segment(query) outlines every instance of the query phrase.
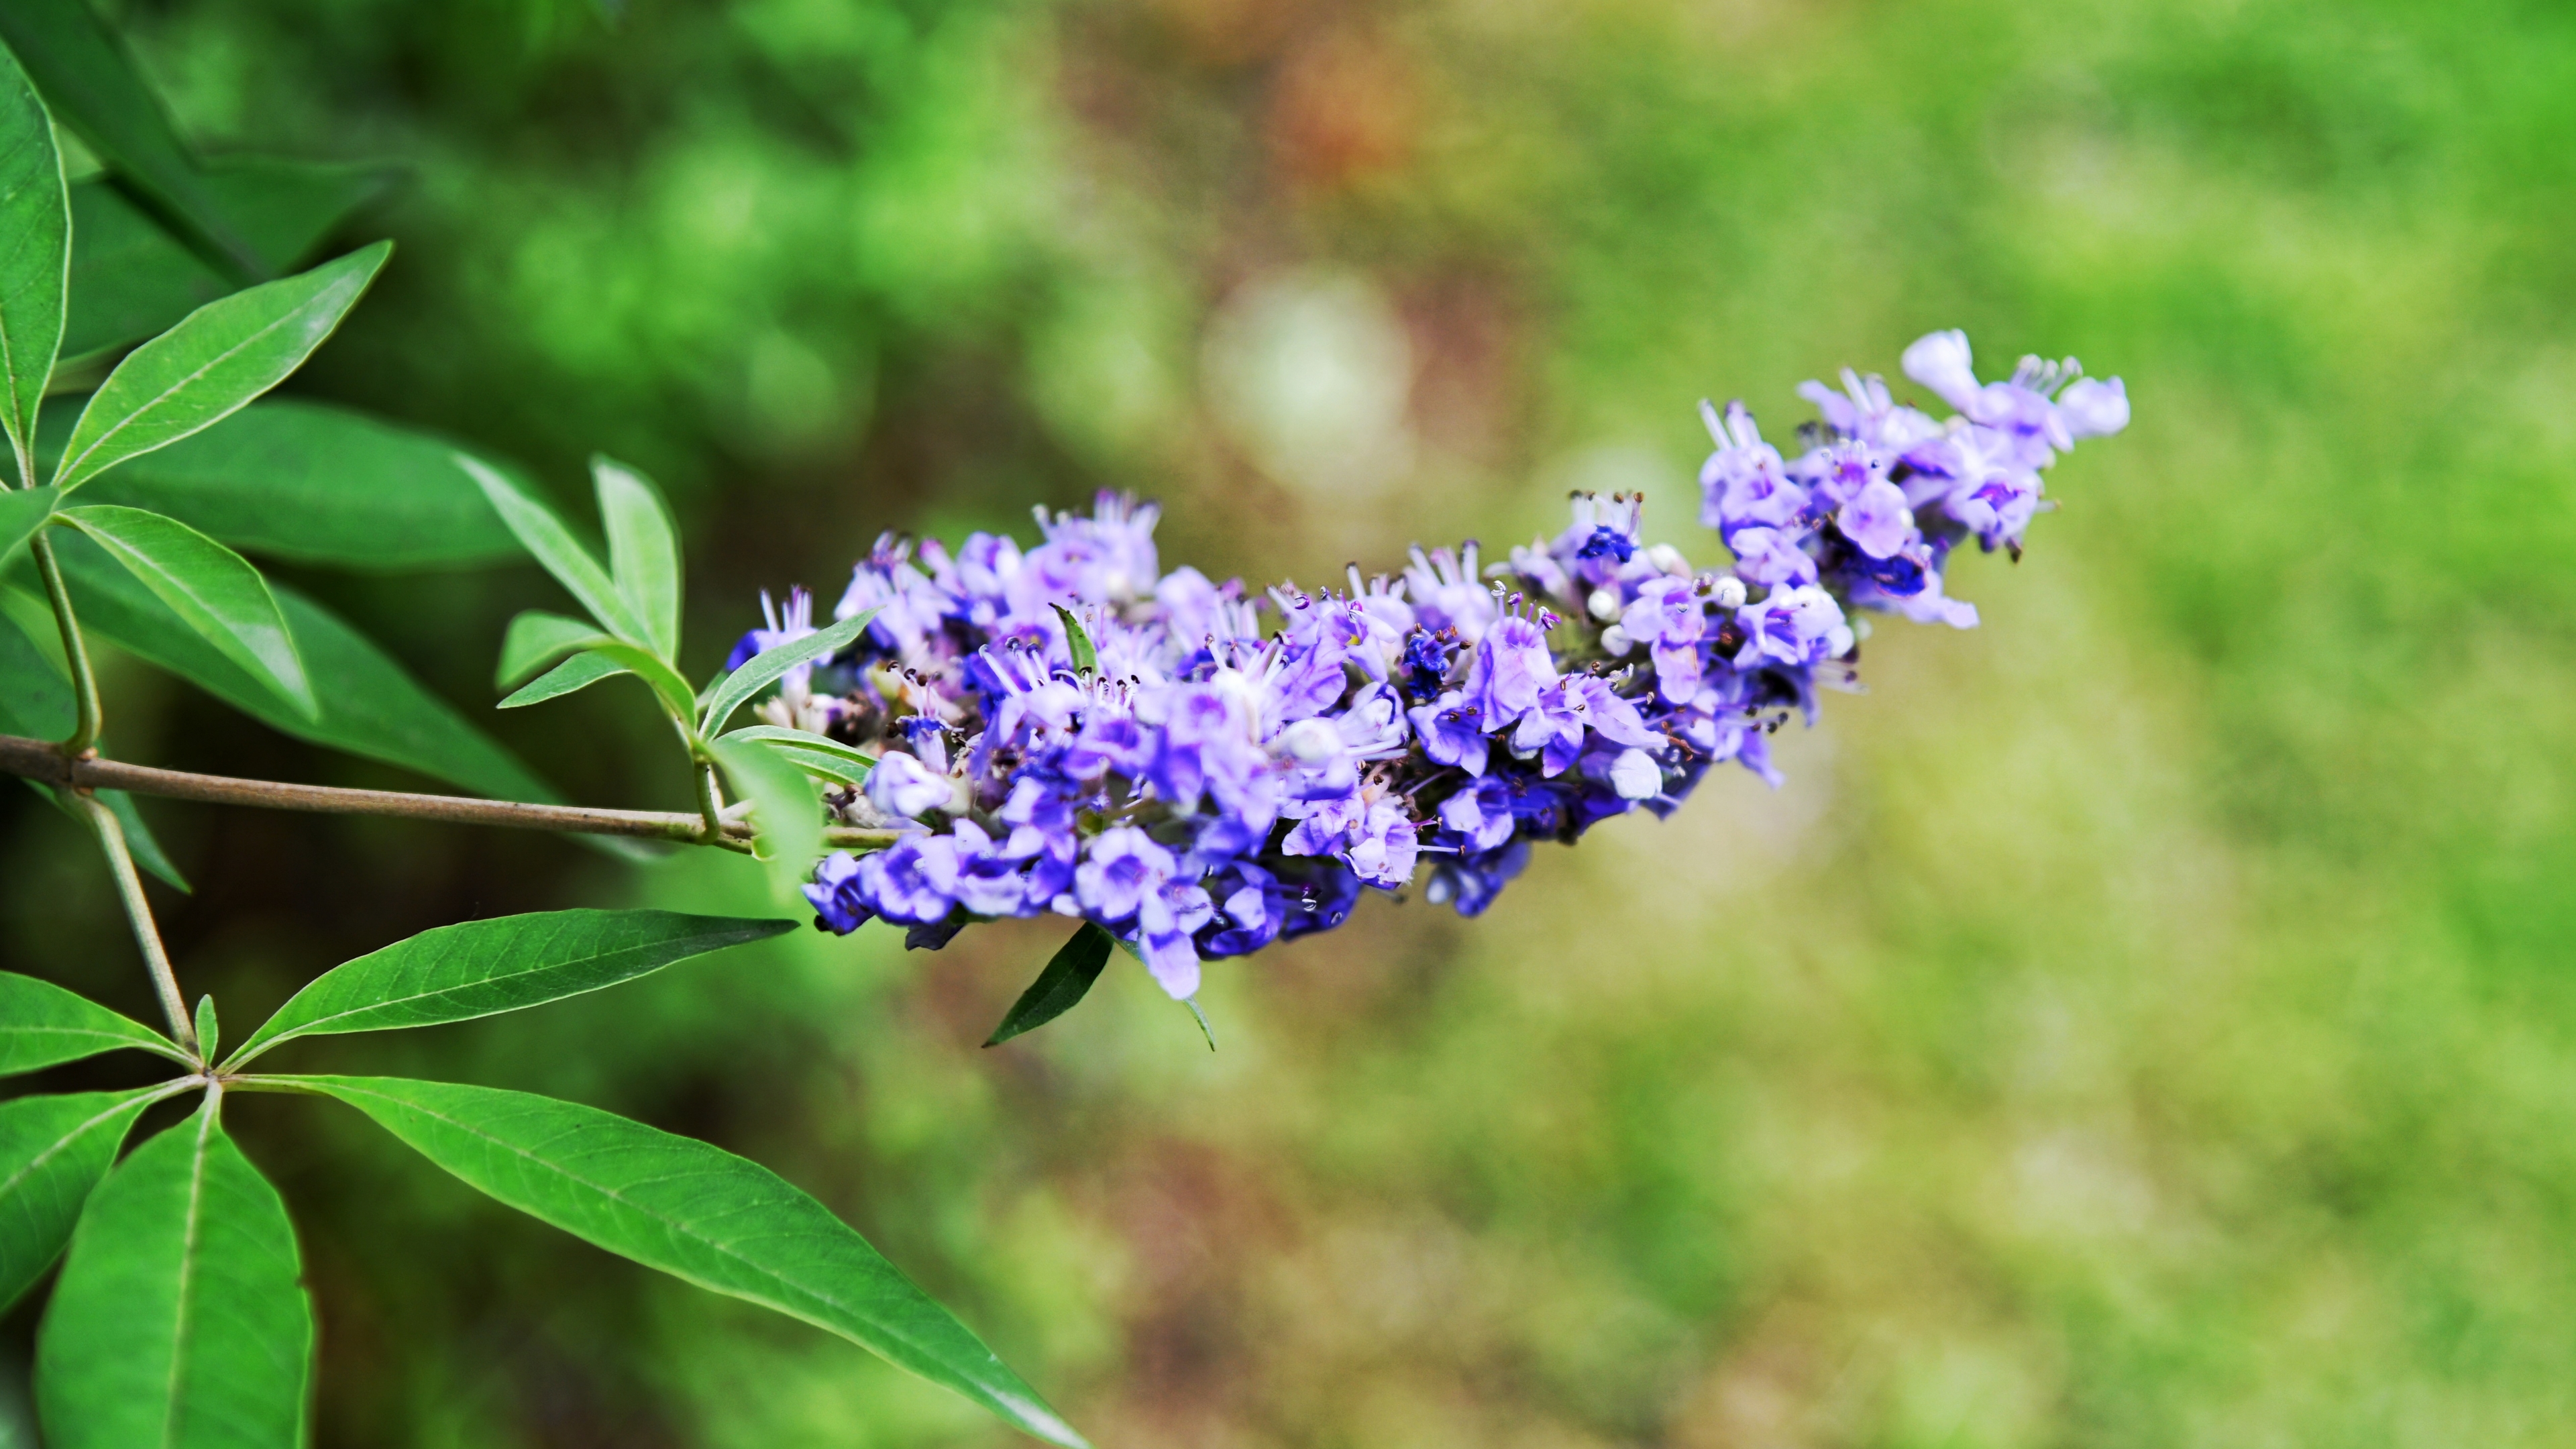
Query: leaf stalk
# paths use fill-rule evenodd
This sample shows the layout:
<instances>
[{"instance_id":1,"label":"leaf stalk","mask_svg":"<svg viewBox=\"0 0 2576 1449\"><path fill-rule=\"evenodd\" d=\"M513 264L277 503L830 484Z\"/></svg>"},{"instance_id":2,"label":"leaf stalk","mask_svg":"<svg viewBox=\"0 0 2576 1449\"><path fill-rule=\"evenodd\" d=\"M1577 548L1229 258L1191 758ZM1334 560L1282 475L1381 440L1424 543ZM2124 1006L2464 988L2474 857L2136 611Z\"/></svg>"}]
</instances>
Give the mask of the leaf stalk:
<instances>
[{"instance_id":1,"label":"leaf stalk","mask_svg":"<svg viewBox=\"0 0 2576 1449\"><path fill-rule=\"evenodd\" d=\"M202 1064L202 1054L192 1018L188 1012L121 827L114 814L85 790L73 791L99 836L122 902L170 1026L171 1036Z\"/></svg>"}]
</instances>

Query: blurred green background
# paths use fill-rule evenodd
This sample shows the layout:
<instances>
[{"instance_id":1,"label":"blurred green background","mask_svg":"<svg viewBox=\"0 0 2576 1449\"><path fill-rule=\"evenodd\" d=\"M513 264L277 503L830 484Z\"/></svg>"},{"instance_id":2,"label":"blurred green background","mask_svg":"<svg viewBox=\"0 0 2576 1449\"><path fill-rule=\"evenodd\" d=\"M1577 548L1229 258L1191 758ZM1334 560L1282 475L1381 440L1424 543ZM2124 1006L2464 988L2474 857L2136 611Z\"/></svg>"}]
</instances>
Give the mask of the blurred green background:
<instances>
[{"instance_id":1,"label":"blurred green background","mask_svg":"<svg viewBox=\"0 0 2576 1449\"><path fill-rule=\"evenodd\" d=\"M687 526L696 673L788 582L834 594L877 531L1003 527L1113 485L1164 499L1166 564L1315 583L1425 541L1552 532L1568 486L1647 488L1650 532L1716 562L1693 518L1698 398L1742 395L1785 436L1800 378L1883 369L1922 331L1966 326L1990 369L2041 350L2127 377L2138 421L2059 467L2027 561L1965 560L1951 584L1987 621L1964 635L1882 622L1857 696L1781 746L1788 787L1718 776L1672 822L1620 821L1537 861L1485 919L1375 901L1347 929L1211 973L1218 1052L1135 970L1035 1037L976 1049L1061 932L981 928L937 956L805 933L522 1017L300 1048L307 1068L357 1063L560 1093L728 1145L815 1191L960 1312L1101 1445L2555 1445L2576 1436L2576 624L2576 10L2548 3L1775 3L1771 0L632 0L613 24L576 0L138 0L108 7L202 146L406 163L411 180L344 233L401 242L379 289L290 388L440 428L531 464L569 500L593 448L658 476ZM839 1340L630 1267L472 1196L336 1107L259 1098L230 1115L293 1204L323 1312L323 1446L982 1446L1009 1436ZM183 979L244 1024L326 966L435 923L572 904L771 909L758 873L727 858L634 871L563 840L147 805L196 893L162 896ZM0 791L0 947L10 964L151 1009L94 851L52 810ZM279 571L342 609L478 715L508 614L558 600L533 567L383 581ZM177 768L380 785L400 776L294 744L130 663L109 680L120 752ZM488 725L582 800L684 806L668 735L615 686ZM33 1312L0 1329L0 1399L25 1370Z\"/></svg>"}]
</instances>

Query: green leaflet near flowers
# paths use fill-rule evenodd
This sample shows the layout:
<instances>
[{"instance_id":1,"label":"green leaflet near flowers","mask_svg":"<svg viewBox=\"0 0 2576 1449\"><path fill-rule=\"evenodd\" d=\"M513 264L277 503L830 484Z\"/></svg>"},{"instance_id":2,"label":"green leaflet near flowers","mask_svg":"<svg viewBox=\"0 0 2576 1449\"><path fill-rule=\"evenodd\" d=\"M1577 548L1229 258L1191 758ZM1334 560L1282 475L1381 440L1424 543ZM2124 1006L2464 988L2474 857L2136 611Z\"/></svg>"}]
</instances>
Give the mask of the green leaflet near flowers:
<instances>
[{"instance_id":1,"label":"green leaflet near flowers","mask_svg":"<svg viewBox=\"0 0 2576 1449\"><path fill-rule=\"evenodd\" d=\"M627 605L619 586L554 513L513 480L481 460L460 452L451 460L478 484L504 523L551 576L566 588L607 632L626 643L649 646L650 634Z\"/></svg>"},{"instance_id":2,"label":"green leaflet near flowers","mask_svg":"<svg viewBox=\"0 0 2576 1449\"><path fill-rule=\"evenodd\" d=\"M194 1118L145 1142L89 1197L39 1332L35 1383L42 1429L51 1449L286 1449L306 1442L315 1328L294 1235L279 1195L222 1130L212 1096Z\"/></svg>"},{"instance_id":3,"label":"green leaflet near flowers","mask_svg":"<svg viewBox=\"0 0 2576 1449\"><path fill-rule=\"evenodd\" d=\"M129 1091L22 1097L0 1105L0 1310L9 1306L51 1266L69 1240L84 1202L110 1169L120 1145L146 1106L174 1092L166 1086Z\"/></svg>"},{"instance_id":4,"label":"green leaflet near flowers","mask_svg":"<svg viewBox=\"0 0 2576 1449\"><path fill-rule=\"evenodd\" d=\"M428 692L396 661L340 619L285 587L273 589L312 677L325 681L319 718L306 719L205 641L84 536L58 532L58 553L87 631L171 672L289 735L406 768L493 798L557 802L563 797L504 749L474 728L455 708Z\"/></svg>"},{"instance_id":5,"label":"green leaflet near flowers","mask_svg":"<svg viewBox=\"0 0 2576 1449\"><path fill-rule=\"evenodd\" d=\"M846 648L873 619L879 610L871 609L805 637L778 644L757 655L711 686L700 729L710 734L720 729L737 708L794 668L815 661Z\"/></svg>"},{"instance_id":6,"label":"green leaflet near flowers","mask_svg":"<svg viewBox=\"0 0 2576 1449\"><path fill-rule=\"evenodd\" d=\"M121 461L177 441L227 417L281 382L330 336L390 255L392 243L379 242L296 276L258 286L208 304L124 358L94 394L75 424L52 481L67 491Z\"/></svg>"},{"instance_id":7,"label":"green leaflet near flowers","mask_svg":"<svg viewBox=\"0 0 2576 1449\"><path fill-rule=\"evenodd\" d=\"M791 931L794 921L693 916L662 911L577 909L487 919L432 929L336 967L305 986L245 1041L225 1068L235 1070L274 1045L301 1036L423 1026L472 1019L551 1002L631 980L683 959Z\"/></svg>"},{"instance_id":8,"label":"green leaflet near flowers","mask_svg":"<svg viewBox=\"0 0 2576 1449\"><path fill-rule=\"evenodd\" d=\"M247 278L268 275L259 254L223 214L190 153L117 37L84 0L12 0L0 9L0 35L34 81L52 112L88 142L91 149L200 251Z\"/></svg>"},{"instance_id":9,"label":"green leaflet near flowers","mask_svg":"<svg viewBox=\"0 0 2576 1449\"><path fill-rule=\"evenodd\" d=\"M802 730L763 725L748 726L728 732L723 739L759 741L811 775L855 788L862 786L875 761L873 757L842 742Z\"/></svg>"},{"instance_id":10,"label":"green leaflet near flowers","mask_svg":"<svg viewBox=\"0 0 2576 1449\"><path fill-rule=\"evenodd\" d=\"M591 463L602 521L608 544L612 577L619 594L645 631L650 646L665 662L676 662L679 644L682 585L681 561L676 532L663 499L644 476L610 459L595 456Z\"/></svg>"},{"instance_id":11,"label":"green leaflet near flowers","mask_svg":"<svg viewBox=\"0 0 2576 1449\"><path fill-rule=\"evenodd\" d=\"M1034 983L1023 993L983 1045L989 1048L1043 1025L1077 1004L1097 981L1117 940L1098 924L1087 921L1053 956Z\"/></svg>"},{"instance_id":12,"label":"green leaflet near flowers","mask_svg":"<svg viewBox=\"0 0 2576 1449\"><path fill-rule=\"evenodd\" d=\"M163 1035L69 990L40 979L14 973L0 972L0 1075L18 1074L125 1048L143 1049L189 1065L188 1057Z\"/></svg>"},{"instance_id":13,"label":"green leaflet near flowers","mask_svg":"<svg viewBox=\"0 0 2576 1449\"><path fill-rule=\"evenodd\" d=\"M215 650L277 693L308 720L319 720L320 708L284 616L264 577L238 554L173 518L115 504L63 509L59 516L97 542Z\"/></svg>"},{"instance_id":14,"label":"green leaflet near flowers","mask_svg":"<svg viewBox=\"0 0 2576 1449\"><path fill-rule=\"evenodd\" d=\"M502 699L495 707L501 709L521 708L576 692L604 679L634 672L603 653L585 652L564 660L554 668Z\"/></svg>"},{"instance_id":15,"label":"green leaflet near flowers","mask_svg":"<svg viewBox=\"0 0 2576 1449\"><path fill-rule=\"evenodd\" d=\"M1050 1443L1081 1449L1085 1441L963 1325L820 1203L767 1169L720 1149L584 1106L493 1088L389 1078L307 1077L297 1082L355 1106L439 1166L496 1199L608 1250L705 1288L753 1302L842 1335L913 1373L967 1397L1015 1427Z\"/></svg>"},{"instance_id":16,"label":"green leaflet near flowers","mask_svg":"<svg viewBox=\"0 0 2576 1449\"><path fill-rule=\"evenodd\" d=\"M71 241L69 201L60 157L48 115L15 58L0 50L0 426L22 461L21 476L33 481L32 448L35 424L64 330Z\"/></svg>"}]
</instances>

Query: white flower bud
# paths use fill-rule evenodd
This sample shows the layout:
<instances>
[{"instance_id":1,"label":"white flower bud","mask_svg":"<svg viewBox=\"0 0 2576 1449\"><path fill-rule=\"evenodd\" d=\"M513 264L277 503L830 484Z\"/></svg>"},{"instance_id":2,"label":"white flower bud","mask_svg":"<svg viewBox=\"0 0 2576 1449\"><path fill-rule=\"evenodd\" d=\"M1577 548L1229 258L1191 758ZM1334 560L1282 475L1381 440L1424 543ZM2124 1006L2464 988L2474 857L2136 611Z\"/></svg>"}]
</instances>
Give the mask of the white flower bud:
<instances>
[{"instance_id":1,"label":"white flower bud","mask_svg":"<svg viewBox=\"0 0 2576 1449\"><path fill-rule=\"evenodd\" d=\"M1747 587L1738 577L1727 575L1718 578L1712 586L1710 597L1719 607L1730 610L1741 607L1747 599Z\"/></svg>"},{"instance_id":2,"label":"white flower bud","mask_svg":"<svg viewBox=\"0 0 2576 1449\"><path fill-rule=\"evenodd\" d=\"M1587 599L1587 610L1595 621L1607 623L1617 620L1622 612L1622 602L1617 591L1608 587L1593 589Z\"/></svg>"},{"instance_id":3,"label":"white flower bud","mask_svg":"<svg viewBox=\"0 0 2576 1449\"><path fill-rule=\"evenodd\" d=\"M1280 732L1274 742L1280 751L1302 764L1313 765L1330 761L1342 754L1342 744L1338 732L1330 721L1322 718L1310 718L1293 723Z\"/></svg>"},{"instance_id":4,"label":"white flower bud","mask_svg":"<svg viewBox=\"0 0 2576 1449\"><path fill-rule=\"evenodd\" d=\"M1621 798L1633 801L1650 799L1662 792L1663 779L1661 770L1653 758L1640 749L1630 748L1619 756L1609 771L1609 783Z\"/></svg>"},{"instance_id":5,"label":"white flower bud","mask_svg":"<svg viewBox=\"0 0 2576 1449\"><path fill-rule=\"evenodd\" d=\"M1687 561L1677 548L1668 543L1656 543L1645 551L1646 560L1661 573L1678 577L1688 577L1692 571Z\"/></svg>"},{"instance_id":6,"label":"white flower bud","mask_svg":"<svg viewBox=\"0 0 2576 1449\"><path fill-rule=\"evenodd\" d=\"M1603 649L1610 657L1622 657L1630 652L1634 644L1633 639L1622 626L1614 624L1603 631L1600 642Z\"/></svg>"}]
</instances>

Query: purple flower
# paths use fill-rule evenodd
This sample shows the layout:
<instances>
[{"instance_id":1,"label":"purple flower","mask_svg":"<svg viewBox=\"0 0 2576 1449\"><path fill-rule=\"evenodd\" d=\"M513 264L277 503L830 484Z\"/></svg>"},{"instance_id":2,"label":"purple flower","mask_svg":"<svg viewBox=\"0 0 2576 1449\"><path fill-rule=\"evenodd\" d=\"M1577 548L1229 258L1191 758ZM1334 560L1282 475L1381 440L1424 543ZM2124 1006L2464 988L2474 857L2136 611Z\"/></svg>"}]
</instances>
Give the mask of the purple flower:
<instances>
[{"instance_id":1,"label":"purple flower","mask_svg":"<svg viewBox=\"0 0 2576 1449\"><path fill-rule=\"evenodd\" d=\"M857 888L859 860L847 852L835 852L816 864L813 883L802 886L802 892L817 912L817 926L841 935L850 934L875 914L861 897Z\"/></svg>"},{"instance_id":2,"label":"purple flower","mask_svg":"<svg viewBox=\"0 0 2576 1449\"><path fill-rule=\"evenodd\" d=\"M1739 668L1751 667L1765 660L1796 667L1818 664L1849 652L1854 637L1833 597L1820 587L1806 586L1773 593L1762 601L1739 610L1736 618L1748 636L1734 658Z\"/></svg>"},{"instance_id":3,"label":"purple flower","mask_svg":"<svg viewBox=\"0 0 2576 1449\"><path fill-rule=\"evenodd\" d=\"M1445 548L1432 550L1428 556L1417 546L1410 551L1411 566L1405 571L1406 588L1420 626L1436 631L1453 630L1461 640L1472 644L1479 641L1500 610L1479 575L1478 545L1470 540L1456 554Z\"/></svg>"},{"instance_id":4,"label":"purple flower","mask_svg":"<svg viewBox=\"0 0 2576 1449\"><path fill-rule=\"evenodd\" d=\"M1520 875L1530 855L1527 840L1514 840L1501 849L1488 854L1462 858L1437 866L1424 894L1434 904L1451 904L1460 916L1471 918L1481 914L1499 894L1504 884Z\"/></svg>"},{"instance_id":5,"label":"purple flower","mask_svg":"<svg viewBox=\"0 0 2576 1449\"><path fill-rule=\"evenodd\" d=\"M1213 906L1207 891L1197 884L1174 880L1144 895L1139 902L1136 939L1141 957L1156 980L1176 1001L1194 997L1200 985L1200 961L1192 934L1213 919Z\"/></svg>"},{"instance_id":6,"label":"purple flower","mask_svg":"<svg viewBox=\"0 0 2576 1449\"><path fill-rule=\"evenodd\" d=\"M1485 734L1481 705L1461 691L1452 690L1442 694L1434 703L1414 708L1407 713L1428 758L1435 764L1464 769L1471 777L1484 774L1488 761L1488 742Z\"/></svg>"},{"instance_id":7,"label":"purple flower","mask_svg":"<svg viewBox=\"0 0 2576 1449\"><path fill-rule=\"evenodd\" d=\"M1500 617L1479 643L1463 692L1475 704L1489 733L1507 727L1536 704L1540 690L1556 678L1556 669L1547 647L1545 631L1531 619L1515 614Z\"/></svg>"},{"instance_id":8,"label":"purple flower","mask_svg":"<svg viewBox=\"0 0 2576 1449\"><path fill-rule=\"evenodd\" d=\"M1766 527L1750 527L1736 531L1727 544L1737 557L1736 574L1746 583L1773 589L1817 583L1819 576L1814 558L1799 547L1791 535Z\"/></svg>"},{"instance_id":9,"label":"purple flower","mask_svg":"<svg viewBox=\"0 0 2576 1449\"><path fill-rule=\"evenodd\" d=\"M1883 479L1867 484L1836 516L1836 526L1857 547L1871 558L1886 559L1916 539L1913 515L1900 488Z\"/></svg>"},{"instance_id":10,"label":"purple flower","mask_svg":"<svg viewBox=\"0 0 2576 1449\"><path fill-rule=\"evenodd\" d=\"M1474 781L1450 796L1441 806L1438 814L1442 825L1462 842L1462 848L1472 852L1491 851L1512 838L1518 821L1512 810L1512 789L1501 777L1492 777Z\"/></svg>"},{"instance_id":11,"label":"purple flower","mask_svg":"<svg viewBox=\"0 0 2576 1449\"><path fill-rule=\"evenodd\" d=\"M1135 917L1146 898L1156 894L1175 874L1179 866L1171 853L1134 826L1113 827L1094 837L1076 871L1074 894L1087 913L1105 925L1121 925Z\"/></svg>"},{"instance_id":12,"label":"purple flower","mask_svg":"<svg viewBox=\"0 0 2576 1449\"><path fill-rule=\"evenodd\" d=\"M1726 535L1746 526L1788 527L1796 522L1807 505L1806 491L1788 479L1785 465L1776 449L1763 441L1751 415L1740 400L1731 402L1722 417L1705 401L1701 405L1704 422L1718 446L1703 465L1699 479L1703 497L1702 522Z\"/></svg>"},{"instance_id":13,"label":"purple flower","mask_svg":"<svg viewBox=\"0 0 2576 1449\"><path fill-rule=\"evenodd\" d=\"M892 922L926 925L943 921L955 907L954 897L940 887L941 879L955 881L957 840L949 835L909 834L887 849L860 859L856 877L857 894L868 907Z\"/></svg>"},{"instance_id":14,"label":"purple flower","mask_svg":"<svg viewBox=\"0 0 2576 1449\"><path fill-rule=\"evenodd\" d=\"M1670 701L1686 700L1697 691L1701 668L1699 644L1707 632L1701 585L1694 579L1659 577L1640 585L1636 599L1620 616L1620 627L1635 641L1647 644L1657 675L1659 692Z\"/></svg>"}]
</instances>

